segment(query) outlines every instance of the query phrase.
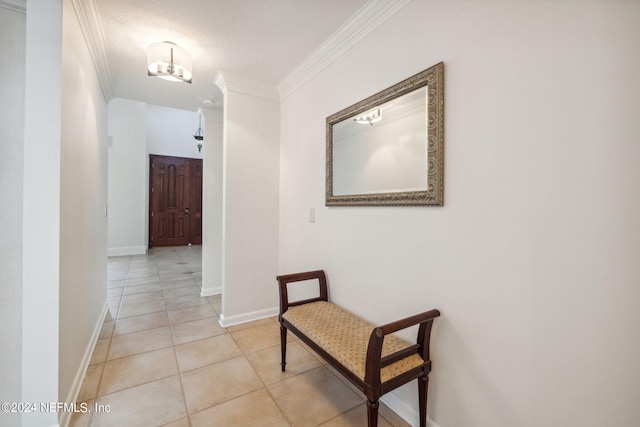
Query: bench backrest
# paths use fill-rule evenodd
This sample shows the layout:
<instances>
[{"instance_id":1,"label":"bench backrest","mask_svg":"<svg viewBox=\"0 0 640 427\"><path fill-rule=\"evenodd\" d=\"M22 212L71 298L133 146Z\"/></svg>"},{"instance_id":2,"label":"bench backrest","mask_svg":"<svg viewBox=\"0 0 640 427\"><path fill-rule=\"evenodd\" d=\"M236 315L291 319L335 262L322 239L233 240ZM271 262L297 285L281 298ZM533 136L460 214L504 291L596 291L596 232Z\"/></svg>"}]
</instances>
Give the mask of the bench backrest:
<instances>
[{"instance_id":1,"label":"bench backrest","mask_svg":"<svg viewBox=\"0 0 640 427\"><path fill-rule=\"evenodd\" d=\"M323 270L317 270L308 272L277 276L277 280L279 285L280 307L280 316L290 307L316 301L328 301L328 292L326 276ZM319 291L319 296L313 298L292 302L290 303L288 299L288 284L291 283L304 281L318 279Z\"/></svg>"}]
</instances>

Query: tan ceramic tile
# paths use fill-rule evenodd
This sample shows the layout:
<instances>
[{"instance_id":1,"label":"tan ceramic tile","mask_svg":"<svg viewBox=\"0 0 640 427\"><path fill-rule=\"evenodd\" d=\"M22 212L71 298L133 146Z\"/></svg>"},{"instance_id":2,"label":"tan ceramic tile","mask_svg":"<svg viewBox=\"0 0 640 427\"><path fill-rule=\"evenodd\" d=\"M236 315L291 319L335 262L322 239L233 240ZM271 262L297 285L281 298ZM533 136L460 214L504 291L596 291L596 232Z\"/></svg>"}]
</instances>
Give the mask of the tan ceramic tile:
<instances>
[{"instance_id":1,"label":"tan ceramic tile","mask_svg":"<svg viewBox=\"0 0 640 427\"><path fill-rule=\"evenodd\" d=\"M107 283L107 289L119 288L123 288L125 286L126 282L125 280L109 280Z\"/></svg>"},{"instance_id":2,"label":"tan ceramic tile","mask_svg":"<svg viewBox=\"0 0 640 427\"><path fill-rule=\"evenodd\" d=\"M144 331L118 336L113 336L107 360L111 360L162 348L172 346L171 334L169 328L161 328Z\"/></svg>"},{"instance_id":3,"label":"tan ceramic tile","mask_svg":"<svg viewBox=\"0 0 640 427\"><path fill-rule=\"evenodd\" d=\"M311 426L316 426L321 423L329 420L363 402L361 398L347 387L325 368L321 367L274 384L268 386L269 390L277 403L294 427Z\"/></svg>"},{"instance_id":4,"label":"tan ceramic tile","mask_svg":"<svg viewBox=\"0 0 640 427\"><path fill-rule=\"evenodd\" d=\"M217 314L209 304L203 304L205 305L200 305L177 310L172 310L167 312L169 320L171 324L176 324L200 319L213 317L217 318Z\"/></svg>"},{"instance_id":5,"label":"tan ceramic tile","mask_svg":"<svg viewBox=\"0 0 640 427\"><path fill-rule=\"evenodd\" d=\"M173 288L169 289L163 289L164 300L167 300L180 297L189 296L195 296L200 297L200 288L193 283L191 286Z\"/></svg>"},{"instance_id":6,"label":"tan ceramic tile","mask_svg":"<svg viewBox=\"0 0 640 427\"><path fill-rule=\"evenodd\" d=\"M114 331L114 335L122 335L145 330L161 328L169 325L168 317L166 312L163 311L154 313L121 319L119 319L115 322Z\"/></svg>"},{"instance_id":7,"label":"tan ceramic tile","mask_svg":"<svg viewBox=\"0 0 640 427\"><path fill-rule=\"evenodd\" d=\"M90 365L105 362L109 348L110 342L112 340L108 339L98 339L95 346L92 356L90 360Z\"/></svg>"},{"instance_id":8,"label":"tan ceramic tile","mask_svg":"<svg viewBox=\"0 0 640 427\"><path fill-rule=\"evenodd\" d=\"M109 258L108 269L109 272L127 272L131 262L131 259L127 259L118 257L119 258Z\"/></svg>"},{"instance_id":9,"label":"tan ceramic tile","mask_svg":"<svg viewBox=\"0 0 640 427\"><path fill-rule=\"evenodd\" d=\"M179 376L173 376L102 396L98 397L97 404L102 405L109 405L109 412L94 412L91 421L91 427L109 427L116 426L139 427L159 426L186 417L186 411Z\"/></svg>"},{"instance_id":10,"label":"tan ceramic tile","mask_svg":"<svg viewBox=\"0 0 640 427\"><path fill-rule=\"evenodd\" d=\"M153 284L148 284L132 286L125 287L123 291L123 295L129 295L157 291L161 291L161 287L159 283L151 283Z\"/></svg>"},{"instance_id":11,"label":"tan ceramic tile","mask_svg":"<svg viewBox=\"0 0 640 427\"><path fill-rule=\"evenodd\" d=\"M177 365L174 350L172 347L162 349L131 356L117 359L106 362L98 391L98 395L102 395L174 375L178 373Z\"/></svg>"},{"instance_id":12,"label":"tan ceramic tile","mask_svg":"<svg viewBox=\"0 0 640 427\"><path fill-rule=\"evenodd\" d=\"M213 295L207 296L207 299L212 303L217 302L221 302L222 298L222 295L220 294L217 294Z\"/></svg>"},{"instance_id":13,"label":"tan ceramic tile","mask_svg":"<svg viewBox=\"0 0 640 427\"><path fill-rule=\"evenodd\" d=\"M104 317L103 322L106 321L115 321L115 317L112 316L110 312L111 311L107 311L106 315L105 313L105 319Z\"/></svg>"},{"instance_id":14,"label":"tan ceramic tile","mask_svg":"<svg viewBox=\"0 0 640 427\"><path fill-rule=\"evenodd\" d=\"M174 345L180 344L201 339L219 335L226 333L225 329L219 326L219 324L216 318L208 318L182 323L171 326Z\"/></svg>"},{"instance_id":15,"label":"tan ceramic tile","mask_svg":"<svg viewBox=\"0 0 640 427\"><path fill-rule=\"evenodd\" d=\"M184 269L179 266L175 268L168 268L159 272L159 277L162 283L169 282L187 280L191 280L190 276L184 273Z\"/></svg>"},{"instance_id":16,"label":"tan ceramic tile","mask_svg":"<svg viewBox=\"0 0 640 427\"><path fill-rule=\"evenodd\" d=\"M163 299L163 295L161 291L152 291L150 292L138 293L134 294L124 295L122 298L122 305L136 304L141 303L157 301L161 301Z\"/></svg>"},{"instance_id":17,"label":"tan ceramic tile","mask_svg":"<svg viewBox=\"0 0 640 427\"><path fill-rule=\"evenodd\" d=\"M154 261L154 257L150 254L146 253L148 254L144 254L132 255L130 266L132 268L143 266L155 266L158 264Z\"/></svg>"},{"instance_id":18,"label":"tan ceramic tile","mask_svg":"<svg viewBox=\"0 0 640 427\"><path fill-rule=\"evenodd\" d=\"M334 368L330 365L327 364L326 367L336 378L342 382L348 387L355 393L359 395L362 395L361 391L352 383L344 376L341 374Z\"/></svg>"},{"instance_id":19,"label":"tan ceramic tile","mask_svg":"<svg viewBox=\"0 0 640 427\"><path fill-rule=\"evenodd\" d=\"M108 288L107 291L107 296L108 298L122 296L124 288L125 287L117 287L113 288Z\"/></svg>"},{"instance_id":20,"label":"tan ceramic tile","mask_svg":"<svg viewBox=\"0 0 640 427\"><path fill-rule=\"evenodd\" d=\"M290 331L287 333L288 337L292 337L305 349L315 358L322 364L328 366L328 363L320 356L310 347L307 344L300 340L294 335Z\"/></svg>"},{"instance_id":21,"label":"tan ceramic tile","mask_svg":"<svg viewBox=\"0 0 640 427\"><path fill-rule=\"evenodd\" d=\"M168 260L161 262L163 263L158 263L158 269L161 274L174 273L180 273L184 272L183 263L179 260Z\"/></svg>"},{"instance_id":22,"label":"tan ceramic tile","mask_svg":"<svg viewBox=\"0 0 640 427\"><path fill-rule=\"evenodd\" d=\"M118 313L119 309L119 305L117 306L113 306L109 305L108 307L108 311L107 316L113 319L117 318Z\"/></svg>"},{"instance_id":23,"label":"tan ceramic tile","mask_svg":"<svg viewBox=\"0 0 640 427\"><path fill-rule=\"evenodd\" d=\"M362 403L354 408L322 424L318 427L359 427L367 425L367 411L366 404ZM378 427L394 427L386 421L382 416L378 416Z\"/></svg>"},{"instance_id":24,"label":"tan ceramic tile","mask_svg":"<svg viewBox=\"0 0 640 427\"><path fill-rule=\"evenodd\" d=\"M109 321L104 321L101 330L99 337L99 339L101 339L110 338L113 332L115 322L112 320L107 320Z\"/></svg>"},{"instance_id":25,"label":"tan ceramic tile","mask_svg":"<svg viewBox=\"0 0 640 427\"><path fill-rule=\"evenodd\" d=\"M183 387L189 413L193 413L201 411L216 404L232 399L263 387L262 383L244 357L239 357L183 373L182 378Z\"/></svg>"},{"instance_id":26,"label":"tan ceramic tile","mask_svg":"<svg viewBox=\"0 0 640 427\"><path fill-rule=\"evenodd\" d=\"M163 301L153 301L149 302L135 304L125 305L121 306L118 315L118 319L146 314L157 312L165 310L165 306Z\"/></svg>"},{"instance_id":27,"label":"tan ceramic tile","mask_svg":"<svg viewBox=\"0 0 640 427\"><path fill-rule=\"evenodd\" d=\"M191 418L193 427L234 426L269 427L289 427L290 425L267 391L264 388L220 404L192 415Z\"/></svg>"},{"instance_id":28,"label":"tan ceramic tile","mask_svg":"<svg viewBox=\"0 0 640 427\"><path fill-rule=\"evenodd\" d=\"M384 420L394 427L410 427L412 426L408 423L383 403L381 401L379 408L379 420L385 419Z\"/></svg>"},{"instance_id":29,"label":"tan ceramic tile","mask_svg":"<svg viewBox=\"0 0 640 427\"><path fill-rule=\"evenodd\" d=\"M108 271L111 272L124 271L125 273L128 269L131 261L131 259L126 259L123 257L109 257L108 262Z\"/></svg>"},{"instance_id":30,"label":"tan ceramic tile","mask_svg":"<svg viewBox=\"0 0 640 427\"><path fill-rule=\"evenodd\" d=\"M122 280L126 279L126 269L119 269L115 270L110 270L108 276L110 280Z\"/></svg>"},{"instance_id":31,"label":"tan ceramic tile","mask_svg":"<svg viewBox=\"0 0 640 427\"><path fill-rule=\"evenodd\" d=\"M157 264L150 262L146 262L141 260L139 261L132 261L129 267L128 273L151 272L158 272Z\"/></svg>"},{"instance_id":32,"label":"tan ceramic tile","mask_svg":"<svg viewBox=\"0 0 640 427\"><path fill-rule=\"evenodd\" d=\"M280 345L280 331L279 326L270 321L269 323L247 329L231 332L238 345L245 354L271 347L278 346ZM292 334L287 334L289 335L288 339L290 340Z\"/></svg>"},{"instance_id":33,"label":"tan ceramic tile","mask_svg":"<svg viewBox=\"0 0 640 427\"><path fill-rule=\"evenodd\" d=\"M271 384L316 368L321 366L320 362L315 358L296 341L287 343L287 357L286 372L281 372L281 353L280 346L273 347L248 354L246 357L252 365L261 379L266 384Z\"/></svg>"},{"instance_id":34,"label":"tan ceramic tile","mask_svg":"<svg viewBox=\"0 0 640 427\"><path fill-rule=\"evenodd\" d=\"M127 275L127 280L129 280L141 278L150 278L148 279L154 278L158 279L158 272L157 270L147 269L143 269L136 271L132 271L130 270Z\"/></svg>"},{"instance_id":35,"label":"tan ceramic tile","mask_svg":"<svg viewBox=\"0 0 640 427\"><path fill-rule=\"evenodd\" d=\"M163 280L161 283L162 289L165 290L186 287L193 286L195 285L195 281L190 278L186 278L188 279L182 279L170 281Z\"/></svg>"},{"instance_id":36,"label":"tan ceramic tile","mask_svg":"<svg viewBox=\"0 0 640 427\"><path fill-rule=\"evenodd\" d=\"M189 421L190 420L186 417L173 422L166 424L160 427L190 427Z\"/></svg>"},{"instance_id":37,"label":"tan ceramic tile","mask_svg":"<svg viewBox=\"0 0 640 427\"><path fill-rule=\"evenodd\" d=\"M161 281L165 282L172 281L176 281L180 280L191 279L190 275L185 273L183 269L182 271L174 271L160 272L160 277Z\"/></svg>"},{"instance_id":38,"label":"tan ceramic tile","mask_svg":"<svg viewBox=\"0 0 640 427\"><path fill-rule=\"evenodd\" d=\"M232 326L227 329L231 332L232 332L250 328L267 324L271 326L273 321L269 318L264 318L266 319L262 319L237 325Z\"/></svg>"},{"instance_id":39,"label":"tan ceramic tile","mask_svg":"<svg viewBox=\"0 0 640 427\"><path fill-rule=\"evenodd\" d=\"M174 257L156 257L156 263L158 267L159 272L179 269L180 271L183 265L179 264L180 260Z\"/></svg>"},{"instance_id":40,"label":"tan ceramic tile","mask_svg":"<svg viewBox=\"0 0 640 427\"><path fill-rule=\"evenodd\" d=\"M146 285L150 283L159 283L160 281L160 277L156 276L154 277L148 277L130 278L126 280L126 286L131 286Z\"/></svg>"},{"instance_id":41,"label":"tan ceramic tile","mask_svg":"<svg viewBox=\"0 0 640 427\"><path fill-rule=\"evenodd\" d=\"M221 307L222 303L221 300L220 295L216 295L214 296L207 297L207 298L216 312L220 314L221 313L222 313Z\"/></svg>"},{"instance_id":42,"label":"tan ceramic tile","mask_svg":"<svg viewBox=\"0 0 640 427\"><path fill-rule=\"evenodd\" d=\"M93 399L97 396L98 384L100 383L104 365L103 363L98 363L100 364L88 365L87 371L77 398L77 402L85 402L89 400Z\"/></svg>"},{"instance_id":43,"label":"tan ceramic tile","mask_svg":"<svg viewBox=\"0 0 640 427\"><path fill-rule=\"evenodd\" d=\"M225 360L237 357L243 355L229 334L226 334L217 336L174 346L180 370L184 372L190 370L198 368Z\"/></svg>"},{"instance_id":44,"label":"tan ceramic tile","mask_svg":"<svg viewBox=\"0 0 640 427\"><path fill-rule=\"evenodd\" d=\"M206 298L194 295L189 295L165 300L165 305L167 310L176 310L188 307L200 305L209 304Z\"/></svg>"}]
</instances>

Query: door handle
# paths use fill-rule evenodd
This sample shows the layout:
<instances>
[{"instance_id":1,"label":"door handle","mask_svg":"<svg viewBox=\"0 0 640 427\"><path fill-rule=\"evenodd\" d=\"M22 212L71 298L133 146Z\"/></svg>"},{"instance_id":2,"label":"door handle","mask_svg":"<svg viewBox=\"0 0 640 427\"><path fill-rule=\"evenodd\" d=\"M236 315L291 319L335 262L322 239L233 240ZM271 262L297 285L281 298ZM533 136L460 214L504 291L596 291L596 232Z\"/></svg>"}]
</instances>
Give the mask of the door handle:
<instances>
[{"instance_id":1,"label":"door handle","mask_svg":"<svg viewBox=\"0 0 640 427\"><path fill-rule=\"evenodd\" d=\"M185 209L185 215L189 215L190 213L190 211L188 207L186 208Z\"/></svg>"}]
</instances>

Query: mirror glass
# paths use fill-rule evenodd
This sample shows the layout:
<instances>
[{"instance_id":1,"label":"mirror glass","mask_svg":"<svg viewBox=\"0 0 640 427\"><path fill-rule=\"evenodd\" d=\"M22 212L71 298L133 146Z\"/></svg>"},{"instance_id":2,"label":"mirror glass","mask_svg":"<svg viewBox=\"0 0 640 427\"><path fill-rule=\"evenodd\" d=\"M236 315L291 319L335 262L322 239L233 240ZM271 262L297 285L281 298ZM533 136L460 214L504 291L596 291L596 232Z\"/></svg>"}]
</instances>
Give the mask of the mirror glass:
<instances>
[{"instance_id":1,"label":"mirror glass","mask_svg":"<svg viewBox=\"0 0 640 427\"><path fill-rule=\"evenodd\" d=\"M382 104L377 108L356 118L341 121L333 126L333 195L341 195L407 191L427 191L427 161L428 157L426 139L427 130L426 117L427 100L426 95L426 88L422 88ZM373 120L367 120L368 116L374 116Z\"/></svg>"},{"instance_id":2,"label":"mirror glass","mask_svg":"<svg viewBox=\"0 0 640 427\"><path fill-rule=\"evenodd\" d=\"M443 95L442 62L327 118L327 178L326 205L331 206L360 205L430 205L441 206L443 193Z\"/></svg>"}]
</instances>

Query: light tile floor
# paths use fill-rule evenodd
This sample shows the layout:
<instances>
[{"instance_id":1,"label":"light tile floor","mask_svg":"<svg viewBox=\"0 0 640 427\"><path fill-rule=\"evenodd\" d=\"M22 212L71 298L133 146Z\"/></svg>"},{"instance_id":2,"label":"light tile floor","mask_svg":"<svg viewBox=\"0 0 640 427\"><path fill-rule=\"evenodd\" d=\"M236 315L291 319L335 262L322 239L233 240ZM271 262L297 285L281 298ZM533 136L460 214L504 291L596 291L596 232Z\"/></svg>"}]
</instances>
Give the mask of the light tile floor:
<instances>
[{"instance_id":1,"label":"light tile floor","mask_svg":"<svg viewBox=\"0 0 640 427\"><path fill-rule=\"evenodd\" d=\"M200 297L201 271L201 246L154 248L146 255L109 258L108 301L109 309L77 401L85 402L92 413L74 414L70 426L140 426L145 427L258 426L329 427L366 426L366 408L362 395L289 333L287 372L280 372L279 326L275 317L223 329L217 322L221 307L221 296ZM379 426L384 427L409 425L381 403ZM110 411L95 412L96 405Z\"/></svg>"}]
</instances>

